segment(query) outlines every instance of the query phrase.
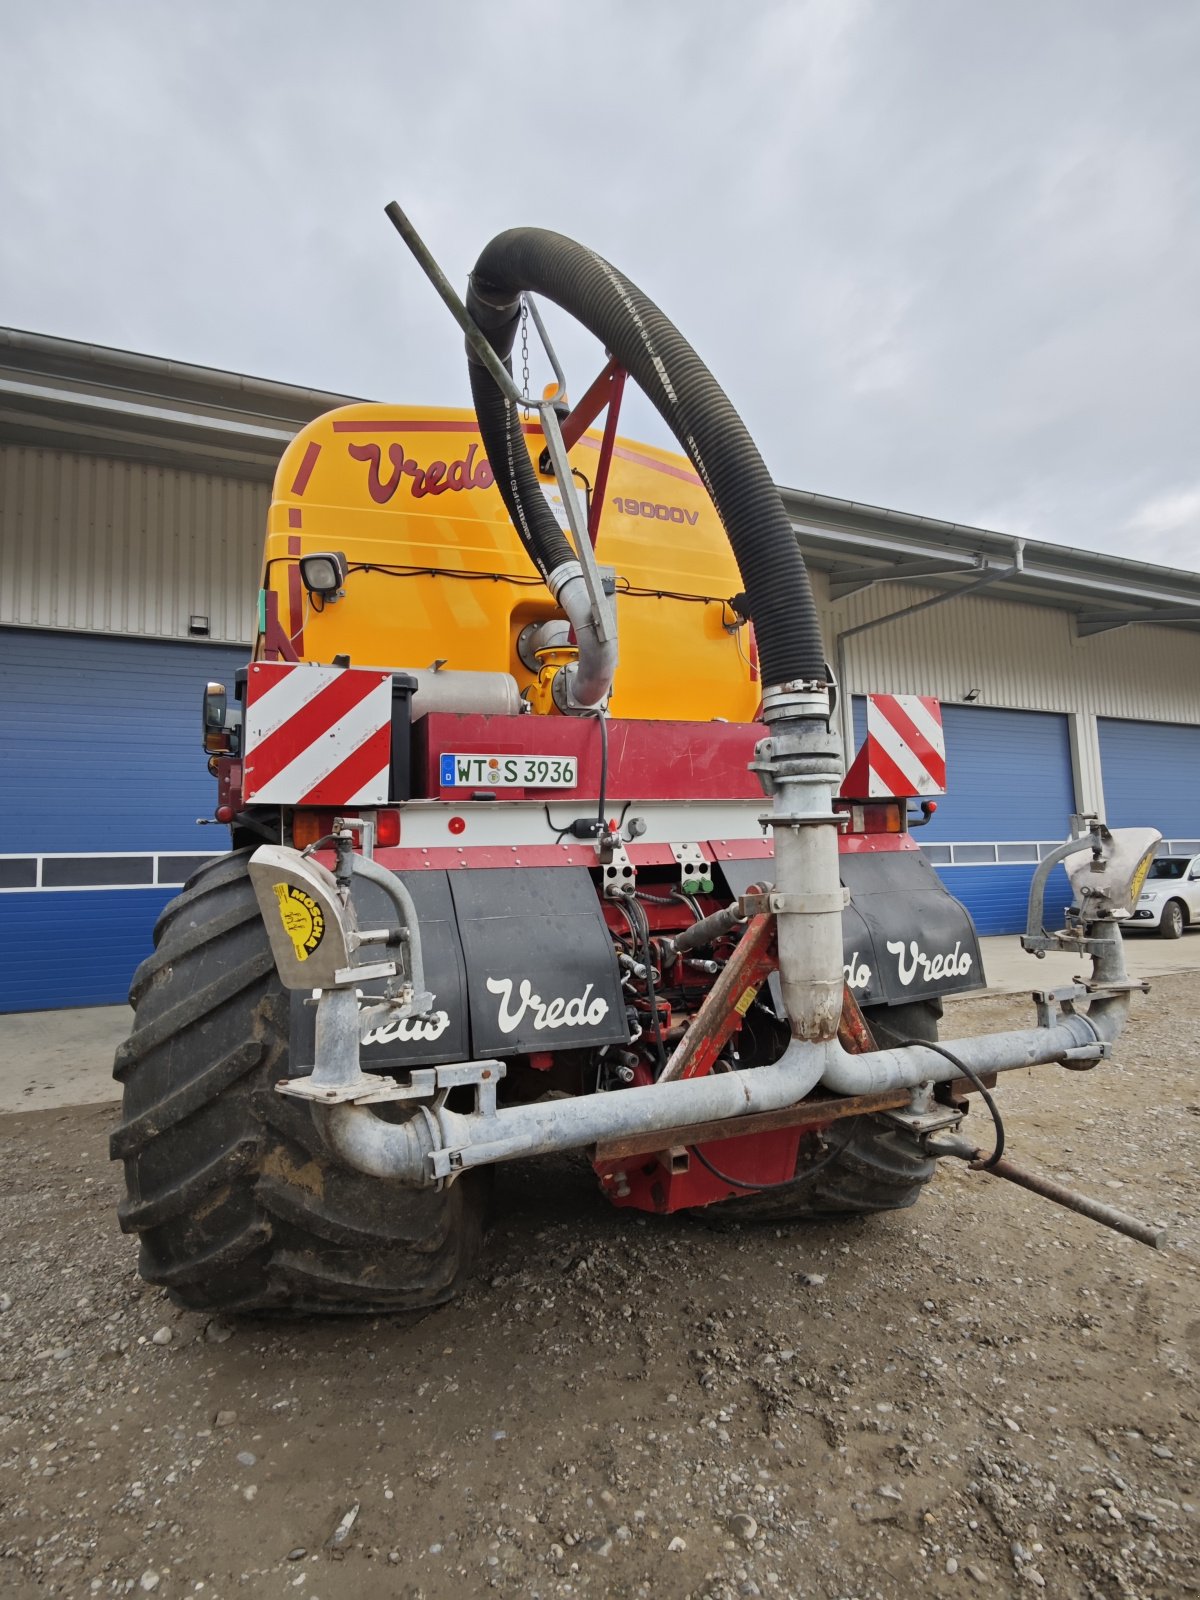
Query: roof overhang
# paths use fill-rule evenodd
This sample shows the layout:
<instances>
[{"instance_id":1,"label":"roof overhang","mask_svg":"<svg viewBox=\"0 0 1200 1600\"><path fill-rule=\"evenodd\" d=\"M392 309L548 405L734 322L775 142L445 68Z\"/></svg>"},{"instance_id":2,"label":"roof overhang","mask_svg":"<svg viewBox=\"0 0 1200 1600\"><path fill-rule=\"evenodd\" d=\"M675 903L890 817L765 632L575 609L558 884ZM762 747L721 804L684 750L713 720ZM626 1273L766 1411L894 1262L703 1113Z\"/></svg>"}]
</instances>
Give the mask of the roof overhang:
<instances>
[{"instance_id":1,"label":"roof overhang","mask_svg":"<svg viewBox=\"0 0 1200 1600\"><path fill-rule=\"evenodd\" d=\"M0 442L64 449L271 483L281 453L300 428L315 417L357 398L14 329L0 328ZM786 488L780 490L807 561L828 573L834 601L879 584L905 582L942 592L987 585L991 593L1070 612L1081 637L1145 622L1200 632L1200 573L1166 568Z\"/></svg>"},{"instance_id":2,"label":"roof overhang","mask_svg":"<svg viewBox=\"0 0 1200 1600\"><path fill-rule=\"evenodd\" d=\"M102 455L194 471L205 471L270 483L282 451L303 425L322 413L351 401L351 397L0 327L0 441Z\"/></svg>"},{"instance_id":3,"label":"roof overhang","mask_svg":"<svg viewBox=\"0 0 1200 1600\"><path fill-rule=\"evenodd\" d=\"M1142 563L1115 556L1011 536L1002 533L785 488L780 491L807 562L828 574L831 598L837 600L879 584L903 582L949 592L979 585L981 577L991 574L989 594L1070 612L1081 638L1142 622L1200 632L1200 573Z\"/></svg>"}]
</instances>

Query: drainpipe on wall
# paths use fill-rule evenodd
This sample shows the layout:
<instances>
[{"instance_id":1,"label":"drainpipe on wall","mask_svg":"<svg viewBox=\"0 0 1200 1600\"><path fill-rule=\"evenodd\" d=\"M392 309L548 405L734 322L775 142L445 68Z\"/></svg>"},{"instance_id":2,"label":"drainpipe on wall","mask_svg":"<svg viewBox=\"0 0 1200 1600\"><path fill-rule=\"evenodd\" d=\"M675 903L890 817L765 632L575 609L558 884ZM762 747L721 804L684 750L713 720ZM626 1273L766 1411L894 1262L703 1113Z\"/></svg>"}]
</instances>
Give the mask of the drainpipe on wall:
<instances>
[{"instance_id":1,"label":"drainpipe on wall","mask_svg":"<svg viewBox=\"0 0 1200 1600\"><path fill-rule=\"evenodd\" d=\"M1093 711L1071 711L1067 714L1076 809L1081 814L1093 814L1104 820L1106 815L1103 791L1103 778L1097 719Z\"/></svg>"},{"instance_id":2,"label":"drainpipe on wall","mask_svg":"<svg viewBox=\"0 0 1200 1600\"><path fill-rule=\"evenodd\" d=\"M1023 571L1023 540L1016 538L1013 542L1013 562L1008 566L986 568L979 577L960 588L946 591L839 632L835 640L835 669L839 690L839 716L847 769L853 763L855 748L852 700L853 692L848 681L846 642L856 636L884 625L979 591L992 584L1019 576Z\"/></svg>"}]
</instances>

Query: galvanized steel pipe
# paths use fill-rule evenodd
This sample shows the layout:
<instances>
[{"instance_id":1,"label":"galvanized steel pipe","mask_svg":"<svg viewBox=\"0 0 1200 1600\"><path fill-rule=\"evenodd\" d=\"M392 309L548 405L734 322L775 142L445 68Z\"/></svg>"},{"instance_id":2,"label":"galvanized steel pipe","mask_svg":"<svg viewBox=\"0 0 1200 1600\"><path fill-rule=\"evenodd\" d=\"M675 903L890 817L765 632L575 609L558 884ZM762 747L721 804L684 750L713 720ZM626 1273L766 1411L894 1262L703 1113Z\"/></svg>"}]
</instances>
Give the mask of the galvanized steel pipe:
<instances>
[{"instance_id":1,"label":"galvanized steel pipe","mask_svg":"<svg viewBox=\"0 0 1200 1600\"><path fill-rule=\"evenodd\" d=\"M960 1075L957 1064L921 1045L857 1055L846 1052L835 1038L819 1041L794 1040L779 1062L769 1066L604 1093L501 1108L492 1116L424 1107L406 1123L386 1122L366 1106L313 1106L313 1112L330 1147L347 1163L372 1175L415 1185L431 1182L436 1151L454 1152L452 1170L568 1150L656 1130L668 1135L698 1124L729 1119L731 1135L740 1116L792 1107L819 1084L846 1096L948 1081ZM1069 1013L1053 1026L951 1040L944 1047L978 1074L996 1073L1062 1060L1068 1053L1116 1039L1128 1011L1127 990L1095 1001L1088 1013ZM1123 982L1124 966L1119 929L1107 923L1095 962L1097 981Z\"/></svg>"}]
</instances>

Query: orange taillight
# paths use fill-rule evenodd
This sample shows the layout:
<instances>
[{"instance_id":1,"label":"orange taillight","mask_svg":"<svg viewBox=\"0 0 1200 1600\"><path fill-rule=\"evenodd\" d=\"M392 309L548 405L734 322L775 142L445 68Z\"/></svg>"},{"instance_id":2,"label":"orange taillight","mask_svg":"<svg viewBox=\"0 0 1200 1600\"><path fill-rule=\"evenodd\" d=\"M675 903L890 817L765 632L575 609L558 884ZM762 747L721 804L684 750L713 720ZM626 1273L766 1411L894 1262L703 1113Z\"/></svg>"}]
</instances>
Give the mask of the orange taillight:
<instances>
[{"instance_id":1,"label":"orange taillight","mask_svg":"<svg viewBox=\"0 0 1200 1600\"><path fill-rule=\"evenodd\" d=\"M339 817L356 817L363 814L356 810L345 809L338 811L330 809L313 810L299 809L292 813L292 840L294 848L302 850L331 834ZM366 814L367 818L373 816L375 823L375 845L391 848L399 844L401 831L400 811L389 808Z\"/></svg>"}]
</instances>

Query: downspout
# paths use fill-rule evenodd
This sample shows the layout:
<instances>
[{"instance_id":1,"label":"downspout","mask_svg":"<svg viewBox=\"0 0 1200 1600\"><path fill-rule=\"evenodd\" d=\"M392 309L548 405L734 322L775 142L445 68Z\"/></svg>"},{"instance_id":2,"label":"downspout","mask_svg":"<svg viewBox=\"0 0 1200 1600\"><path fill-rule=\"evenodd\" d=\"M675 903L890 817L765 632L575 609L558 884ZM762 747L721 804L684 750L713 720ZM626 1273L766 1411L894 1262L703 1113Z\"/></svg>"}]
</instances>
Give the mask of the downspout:
<instances>
[{"instance_id":1,"label":"downspout","mask_svg":"<svg viewBox=\"0 0 1200 1600\"><path fill-rule=\"evenodd\" d=\"M1024 571L1023 539L1013 539L1013 563L1007 567L987 569L977 578L962 587L946 591L839 632L835 639L835 668L840 697L839 710L840 731L849 766L855 747L853 717L853 693L848 682L846 645L848 640L865 632L981 590L997 582L1020 576Z\"/></svg>"}]
</instances>

